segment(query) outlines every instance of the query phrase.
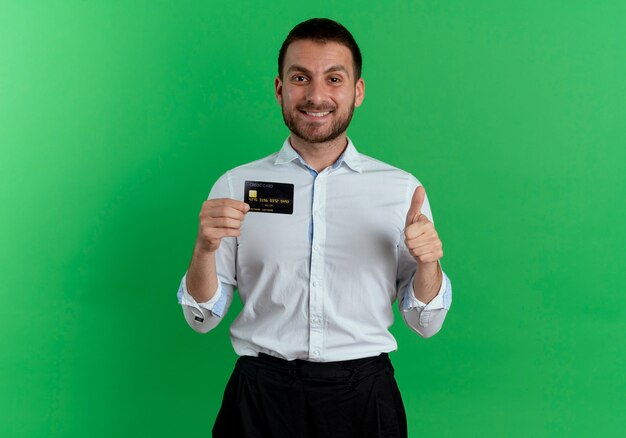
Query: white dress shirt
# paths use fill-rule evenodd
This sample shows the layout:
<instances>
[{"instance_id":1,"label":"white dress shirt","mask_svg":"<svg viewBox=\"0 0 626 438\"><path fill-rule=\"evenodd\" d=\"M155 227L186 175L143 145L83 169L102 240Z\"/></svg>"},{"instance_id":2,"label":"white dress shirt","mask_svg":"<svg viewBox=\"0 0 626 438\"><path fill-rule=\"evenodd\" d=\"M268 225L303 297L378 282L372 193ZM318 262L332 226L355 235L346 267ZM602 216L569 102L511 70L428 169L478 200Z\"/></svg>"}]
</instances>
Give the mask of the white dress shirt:
<instances>
[{"instance_id":1,"label":"white dress shirt","mask_svg":"<svg viewBox=\"0 0 626 438\"><path fill-rule=\"evenodd\" d=\"M188 324L196 331L204 333L215 327L229 308L236 287L244 307L230 328L231 341L237 355L257 356L261 352L288 360L301 359L318 362L346 360L374 356L397 349L397 344L389 329L393 322L392 304L397 300L407 326L425 338L438 333L451 304L451 283L445 274L438 294L428 305L415 298L412 283L417 264L404 244L405 219L414 190L420 183L410 174L357 152L350 139L344 153L333 165L318 173L306 164L286 139L280 152L226 172L213 186L208 199L229 198L244 201L244 181L260 181L294 184L293 214L248 212L242 224L240 236L223 238L216 257L219 284L216 294L207 302L197 303L186 289L186 273L181 282L178 297ZM421 212L433 221L429 201L425 199Z\"/></svg>"}]
</instances>

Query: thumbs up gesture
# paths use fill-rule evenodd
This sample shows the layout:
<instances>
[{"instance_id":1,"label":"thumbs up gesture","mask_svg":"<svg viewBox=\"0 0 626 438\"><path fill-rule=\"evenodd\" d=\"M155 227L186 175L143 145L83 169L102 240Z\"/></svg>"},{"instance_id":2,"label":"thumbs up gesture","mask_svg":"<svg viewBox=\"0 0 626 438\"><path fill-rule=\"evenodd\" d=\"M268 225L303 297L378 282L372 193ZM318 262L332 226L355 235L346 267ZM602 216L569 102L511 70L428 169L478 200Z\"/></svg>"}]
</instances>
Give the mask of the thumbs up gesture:
<instances>
[{"instance_id":1,"label":"thumbs up gesture","mask_svg":"<svg viewBox=\"0 0 626 438\"><path fill-rule=\"evenodd\" d=\"M421 185L415 189L406 218L405 231L405 242L408 249L417 262L422 264L435 263L443 256L442 243L435 229L434 225L426 216L421 213L421 209L426 195L425 190Z\"/></svg>"}]
</instances>

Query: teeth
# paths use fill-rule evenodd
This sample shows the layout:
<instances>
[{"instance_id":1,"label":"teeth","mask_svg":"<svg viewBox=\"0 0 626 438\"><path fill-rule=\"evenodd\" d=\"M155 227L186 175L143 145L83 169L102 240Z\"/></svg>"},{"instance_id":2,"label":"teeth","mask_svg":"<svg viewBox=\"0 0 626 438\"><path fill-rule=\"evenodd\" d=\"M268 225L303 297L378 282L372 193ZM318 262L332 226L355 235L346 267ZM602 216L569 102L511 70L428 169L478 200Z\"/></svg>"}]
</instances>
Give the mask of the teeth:
<instances>
[{"instance_id":1,"label":"teeth","mask_svg":"<svg viewBox=\"0 0 626 438\"><path fill-rule=\"evenodd\" d=\"M327 115L331 113L329 112L306 112L306 114L316 117L322 117Z\"/></svg>"}]
</instances>

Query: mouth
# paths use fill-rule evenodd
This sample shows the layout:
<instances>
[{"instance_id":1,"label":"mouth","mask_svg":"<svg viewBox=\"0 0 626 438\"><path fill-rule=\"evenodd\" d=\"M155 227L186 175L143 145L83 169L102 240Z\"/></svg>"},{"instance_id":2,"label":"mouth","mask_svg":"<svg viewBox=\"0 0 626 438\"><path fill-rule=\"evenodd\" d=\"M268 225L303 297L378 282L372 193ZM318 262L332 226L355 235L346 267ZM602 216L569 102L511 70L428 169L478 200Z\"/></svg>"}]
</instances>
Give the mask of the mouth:
<instances>
[{"instance_id":1,"label":"mouth","mask_svg":"<svg viewBox=\"0 0 626 438\"><path fill-rule=\"evenodd\" d=\"M301 113L309 117L310 118L318 120L323 119L330 115L333 111L308 111L300 110Z\"/></svg>"}]
</instances>

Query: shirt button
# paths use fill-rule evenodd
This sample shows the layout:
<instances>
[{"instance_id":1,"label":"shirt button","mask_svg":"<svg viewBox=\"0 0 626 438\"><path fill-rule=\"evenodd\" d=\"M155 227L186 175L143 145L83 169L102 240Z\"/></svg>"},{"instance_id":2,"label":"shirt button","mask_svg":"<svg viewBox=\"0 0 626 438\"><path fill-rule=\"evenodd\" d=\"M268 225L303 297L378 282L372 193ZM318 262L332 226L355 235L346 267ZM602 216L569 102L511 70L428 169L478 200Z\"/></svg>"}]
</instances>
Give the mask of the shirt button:
<instances>
[{"instance_id":1,"label":"shirt button","mask_svg":"<svg viewBox=\"0 0 626 438\"><path fill-rule=\"evenodd\" d=\"M313 287L317 287L318 286L318 282L316 281L315 280L312 284Z\"/></svg>"},{"instance_id":2,"label":"shirt button","mask_svg":"<svg viewBox=\"0 0 626 438\"><path fill-rule=\"evenodd\" d=\"M320 245L314 245L314 250L318 251L320 247L318 246Z\"/></svg>"}]
</instances>

